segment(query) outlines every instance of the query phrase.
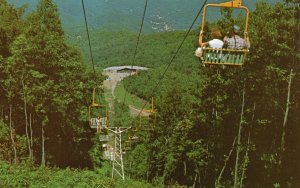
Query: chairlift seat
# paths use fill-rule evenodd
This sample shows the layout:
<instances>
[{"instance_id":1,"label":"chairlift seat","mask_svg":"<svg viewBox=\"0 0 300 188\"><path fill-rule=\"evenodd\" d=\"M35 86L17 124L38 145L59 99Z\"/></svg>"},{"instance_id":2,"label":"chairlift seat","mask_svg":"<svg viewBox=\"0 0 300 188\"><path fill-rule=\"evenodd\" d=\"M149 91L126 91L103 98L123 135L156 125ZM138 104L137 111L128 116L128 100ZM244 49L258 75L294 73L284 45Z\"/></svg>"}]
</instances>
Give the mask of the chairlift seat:
<instances>
[{"instance_id":1,"label":"chairlift seat","mask_svg":"<svg viewBox=\"0 0 300 188\"><path fill-rule=\"evenodd\" d=\"M108 135L101 135L99 136L100 142L107 142L109 140Z\"/></svg>"},{"instance_id":2,"label":"chairlift seat","mask_svg":"<svg viewBox=\"0 0 300 188\"><path fill-rule=\"evenodd\" d=\"M127 142L126 140L123 146L125 148L122 148L126 151L133 149L132 148L131 144L132 144L131 140L127 140Z\"/></svg>"},{"instance_id":3,"label":"chairlift seat","mask_svg":"<svg viewBox=\"0 0 300 188\"><path fill-rule=\"evenodd\" d=\"M203 63L205 64L224 65L236 65L240 66L244 64L245 59L248 52L248 50L247 49L243 50L225 49L220 49L206 48L204 49L203 50Z\"/></svg>"},{"instance_id":4,"label":"chairlift seat","mask_svg":"<svg viewBox=\"0 0 300 188\"><path fill-rule=\"evenodd\" d=\"M96 118L90 118L90 127L94 129L98 128L97 127L97 123Z\"/></svg>"}]
</instances>

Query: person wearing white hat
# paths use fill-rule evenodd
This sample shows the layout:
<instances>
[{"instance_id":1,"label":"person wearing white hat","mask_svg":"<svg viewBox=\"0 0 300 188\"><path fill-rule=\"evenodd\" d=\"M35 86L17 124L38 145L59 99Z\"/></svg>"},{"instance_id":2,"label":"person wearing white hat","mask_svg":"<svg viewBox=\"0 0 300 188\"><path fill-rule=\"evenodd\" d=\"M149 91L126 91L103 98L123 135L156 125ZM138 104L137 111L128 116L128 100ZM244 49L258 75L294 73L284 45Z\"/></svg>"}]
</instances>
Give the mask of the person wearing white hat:
<instances>
[{"instance_id":1,"label":"person wearing white hat","mask_svg":"<svg viewBox=\"0 0 300 188\"><path fill-rule=\"evenodd\" d=\"M247 32L244 33L246 37L246 40L240 37L239 35L240 31L240 27L234 24L232 32L232 37L229 37L225 36L224 41L224 45L225 45L227 49L235 49L239 50L246 49L250 48L250 43L249 39L248 34Z\"/></svg>"}]
</instances>

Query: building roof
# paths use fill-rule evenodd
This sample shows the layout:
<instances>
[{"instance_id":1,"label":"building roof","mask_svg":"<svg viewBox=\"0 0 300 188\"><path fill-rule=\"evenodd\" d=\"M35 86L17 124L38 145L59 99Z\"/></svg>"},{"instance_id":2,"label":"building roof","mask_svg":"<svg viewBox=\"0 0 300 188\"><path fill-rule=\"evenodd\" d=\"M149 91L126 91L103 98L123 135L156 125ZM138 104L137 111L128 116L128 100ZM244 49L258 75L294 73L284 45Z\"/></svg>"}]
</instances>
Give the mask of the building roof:
<instances>
[{"instance_id":1,"label":"building roof","mask_svg":"<svg viewBox=\"0 0 300 188\"><path fill-rule=\"evenodd\" d=\"M147 70L149 69L145 67L135 66L113 66L115 67L110 67L106 68L103 70L104 72L109 71L118 71L126 69L129 70Z\"/></svg>"}]
</instances>

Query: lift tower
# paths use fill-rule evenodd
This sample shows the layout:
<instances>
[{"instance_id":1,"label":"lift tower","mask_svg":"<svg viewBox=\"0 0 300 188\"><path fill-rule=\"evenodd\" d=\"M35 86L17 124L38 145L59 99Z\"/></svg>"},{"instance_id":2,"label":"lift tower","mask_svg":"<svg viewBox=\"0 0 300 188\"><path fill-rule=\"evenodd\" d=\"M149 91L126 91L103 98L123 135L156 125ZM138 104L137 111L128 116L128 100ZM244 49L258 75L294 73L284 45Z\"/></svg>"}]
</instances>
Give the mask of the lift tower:
<instances>
[{"instance_id":1,"label":"lift tower","mask_svg":"<svg viewBox=\"0 0 300 188\"><path fill-rule=\"evenodd\" d=\"M124 171L123 159L122 154L123 154L122 147L122 133L126 131L132 127L111 127L106 129L114 133L115 137L114 142L114 149L112 159L113 163L112 168L112 178L116 177L115 176L115 174L119 175L122 179L123 180L125 180Z\"/></svg>"}]
</instances>

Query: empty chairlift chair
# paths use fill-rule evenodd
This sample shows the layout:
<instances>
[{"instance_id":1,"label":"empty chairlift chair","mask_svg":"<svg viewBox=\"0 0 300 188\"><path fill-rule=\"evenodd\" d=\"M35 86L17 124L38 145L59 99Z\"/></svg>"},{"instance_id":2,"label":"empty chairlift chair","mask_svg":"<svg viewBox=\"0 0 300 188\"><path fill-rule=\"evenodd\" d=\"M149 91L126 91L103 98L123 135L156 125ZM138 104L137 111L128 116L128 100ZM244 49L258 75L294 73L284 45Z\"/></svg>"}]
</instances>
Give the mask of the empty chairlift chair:
<instances>
[{"instance_id":1,"label":"empty chairlift chair","mask_svg":"<svg viewBox=\"0 0 300 188\"><path fill-rule=\"evenodd\" d=\"M93 99L92 103L89 107L89 123L91 128L93 129L97 129L97 132L99 132L104 129L107 128L109 123L108 119L108 114L107 105L104 105L96 103L95 98L96 93L95 90L96 90L94 87L93 94Z\"/></svg>"}]
</instances>

